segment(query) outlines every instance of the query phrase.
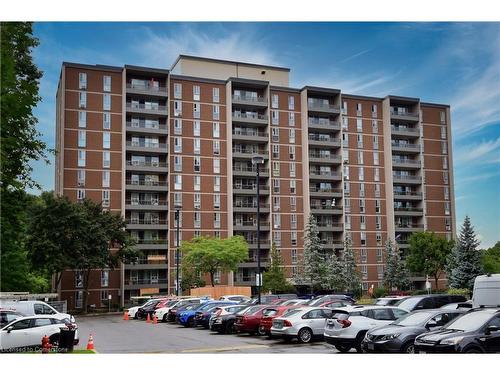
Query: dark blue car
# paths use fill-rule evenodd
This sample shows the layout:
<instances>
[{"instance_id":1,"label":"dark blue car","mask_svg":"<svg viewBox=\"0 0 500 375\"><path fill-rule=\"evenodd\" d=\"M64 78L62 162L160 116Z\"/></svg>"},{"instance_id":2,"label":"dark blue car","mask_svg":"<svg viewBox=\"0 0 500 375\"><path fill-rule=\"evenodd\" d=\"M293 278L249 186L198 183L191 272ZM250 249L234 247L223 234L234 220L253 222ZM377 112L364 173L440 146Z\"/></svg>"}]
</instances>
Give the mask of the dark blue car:
<instances>
[{"instance_id":1,"label":"dark blue car","mask_svg":"<svg viewBox=\"0 0 500 375\"><path fill-rule=\"evenodd\" d=\"M212 303L210 303L205 306L198 309L195 313L195 319L194 326L202 326L205 328L209 328L209 323L212 312L218 307L223 306L229 306L238 305L238 303L234 301L215 301Z\"/></svg>"},{"instance_id":2,"label":"dark blue car","mask_svg":"<svg viewBox=\"0 0 500 375\"><path fill-rule=\"evenodd\" d=\"M185 327L194 327L196 323L195 322L195 316L197 312L204 312L208 310L212 307L220 306L221 305L234 304L234 302L229 303L224 301L209 301L193 306L189 309L185 309L181 311L178 311L177 315L177 319L178 323L179 323Z\"/></svg>"}]
</instances>

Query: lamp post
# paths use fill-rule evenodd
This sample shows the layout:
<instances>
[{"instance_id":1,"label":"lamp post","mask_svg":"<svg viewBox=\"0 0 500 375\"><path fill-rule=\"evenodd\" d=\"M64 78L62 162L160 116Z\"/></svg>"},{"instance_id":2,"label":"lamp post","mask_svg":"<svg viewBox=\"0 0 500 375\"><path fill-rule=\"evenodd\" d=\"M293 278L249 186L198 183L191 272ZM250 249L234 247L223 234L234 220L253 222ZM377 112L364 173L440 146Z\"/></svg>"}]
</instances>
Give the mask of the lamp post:
<instances>
[{"instance_id":1,"label":"lamp post","mask_svg":"<svg viewBox=\"0 0 500 375\"><path fill-rule=\"evenodd\" d=\"M175 213L176 227L176 276L176 296L179 296L180 283L179 276L179 272L180 254L179 249L180 245L179 241L180 227L180 212L181 206L179 205L175 205L175 209L176 209Z\"/></svg>"},{"instance_id":2,"label":"lamp post","mask_svg":"<svg viewBox=\"0 0 500 375\"><path fill-rule=\"evenodd\" d=\"M260 165L264 163L264 158L260 155L254 155L252 158L252 164L256 166L256 188L257 210L257 266L258 270L257 279L258 303L259 305L261 302L261 290L262 282L261 265L260 242Z\"/></svg>"}]
</instances>

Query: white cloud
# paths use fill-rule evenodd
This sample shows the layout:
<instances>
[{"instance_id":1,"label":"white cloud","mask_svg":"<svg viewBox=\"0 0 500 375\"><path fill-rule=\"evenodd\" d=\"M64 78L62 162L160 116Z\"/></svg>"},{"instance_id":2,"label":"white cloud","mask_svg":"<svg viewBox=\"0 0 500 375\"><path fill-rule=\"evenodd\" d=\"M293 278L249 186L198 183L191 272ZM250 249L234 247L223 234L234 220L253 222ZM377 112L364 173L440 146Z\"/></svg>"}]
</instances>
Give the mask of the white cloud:
<instances>
[{"instance_id":1,"label":"white cloud","mask_svg":"<svg viewBox=\"0 0 500 375\"><path fill-rule=\"evenodd\" d=\"M457 151L454 156L455 162L466 164L476 164L476 162L482 165L486 162L487 163L493 163L500 159L500 137L496 138L497 139L483 141L461 146L457 148Z\"/></svg>"},{"instance_id":2,"label":"white cloud","mask_svg":"<svg viewBox=\"0 0 500 375\"><path fill-rule=\"evenodd\" d=\"M457 185L459 184L463 184L471 182L476 182L491 179L489 178L500 176L500 171L497 171L493 172L489 172L478 174L472 175L468 175L470 176L460 178L459 176L457 179Z\"/></svg>"}]
</instances>

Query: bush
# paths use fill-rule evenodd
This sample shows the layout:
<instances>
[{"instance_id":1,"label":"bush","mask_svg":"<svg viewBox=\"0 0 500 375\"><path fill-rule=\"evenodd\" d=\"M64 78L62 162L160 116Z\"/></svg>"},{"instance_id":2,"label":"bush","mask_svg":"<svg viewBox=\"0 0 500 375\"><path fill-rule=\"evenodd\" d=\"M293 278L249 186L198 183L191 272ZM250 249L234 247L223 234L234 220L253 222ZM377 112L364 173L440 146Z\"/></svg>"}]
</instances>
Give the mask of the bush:
<instances>
[{"instance_id":1,"label":"bush","mask_svg":"<svg viewBox=\"0 0 500 375\"><path fill-rule=\"evenodd\" d=\"M468 299L470 299L470 291L466 288L461 289L457 289L451 288L446 291L447 294L456 295L461 295L467 298Z\"/></svg>"},{"instance_id":2,"label":"bush","mask_svg":"<svg viewBox=\"0 0 500 375\"><path fill-rule=\"evenodd\" d=\"M373 294L373 298L379 298L384 296L388 293L387 292L385 288L375 288Z\"/></svg>"}]
</instances>

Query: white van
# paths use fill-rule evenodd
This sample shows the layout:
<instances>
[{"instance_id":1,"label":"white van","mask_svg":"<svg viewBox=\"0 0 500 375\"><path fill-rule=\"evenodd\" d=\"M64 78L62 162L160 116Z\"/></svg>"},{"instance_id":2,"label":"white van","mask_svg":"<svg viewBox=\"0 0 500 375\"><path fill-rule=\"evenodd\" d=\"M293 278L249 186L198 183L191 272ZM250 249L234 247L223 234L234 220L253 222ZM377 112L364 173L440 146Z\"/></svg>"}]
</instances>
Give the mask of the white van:
<instances>
[{"instance_id":1,"label":"white van","mask_svg":"<svg viewBox=\"0 0 500 375\"><path fill-rule=\"evenodd\" d=\"M30 301L4 300L0 300L0 308L9 309L20 313L25 316L44 315L57 315L57 319L68 319L71 323L75 323L75 318L69 314L61 313L54 308L48 304L42 301L36 301L38 300Z\"/></svg>"},{"instance_id":2,"label":"white van","mask_svg":"<svg viewBox=\"0 0 500 375\"><path fill-rule=\"evenodd\" d=\"M475 280L474 285L472 301L472 307L475 308L484 306L485 307L495 307L500 306L500 274L492 274L490 275L485 275L477 276Z\"/></svg>"}]
</instances>

